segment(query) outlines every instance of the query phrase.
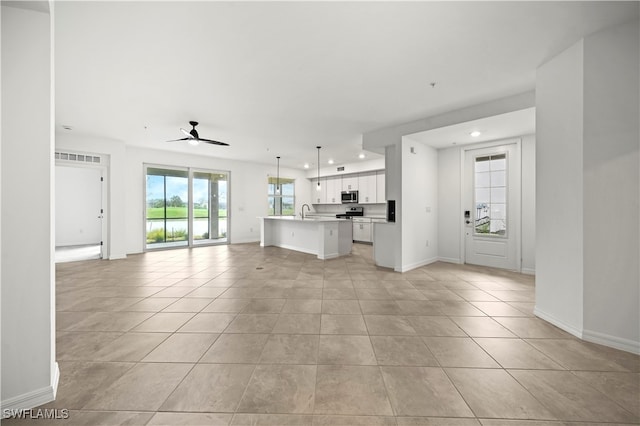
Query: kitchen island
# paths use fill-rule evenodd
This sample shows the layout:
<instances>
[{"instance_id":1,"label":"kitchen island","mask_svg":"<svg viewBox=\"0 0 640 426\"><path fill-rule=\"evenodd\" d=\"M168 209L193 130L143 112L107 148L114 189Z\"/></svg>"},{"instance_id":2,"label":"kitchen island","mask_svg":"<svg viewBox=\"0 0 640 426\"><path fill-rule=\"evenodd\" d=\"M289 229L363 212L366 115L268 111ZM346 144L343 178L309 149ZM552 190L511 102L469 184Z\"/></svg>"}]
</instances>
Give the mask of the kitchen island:
<instances>
[{"instance_id":1,"label":"kitchen island","mask_svg":"<svg viewBox=\"0 0 640 426\"><path fill-rule=\"evenodd\" d=\"M353 239L352 234L352 220L322 217L308 218L303 219L292 216L271 216L259 218L261 222L261 236L260 247L275 246L316 255L320 259L331 259L351 253Z\"/></svg>"}]
</instances>

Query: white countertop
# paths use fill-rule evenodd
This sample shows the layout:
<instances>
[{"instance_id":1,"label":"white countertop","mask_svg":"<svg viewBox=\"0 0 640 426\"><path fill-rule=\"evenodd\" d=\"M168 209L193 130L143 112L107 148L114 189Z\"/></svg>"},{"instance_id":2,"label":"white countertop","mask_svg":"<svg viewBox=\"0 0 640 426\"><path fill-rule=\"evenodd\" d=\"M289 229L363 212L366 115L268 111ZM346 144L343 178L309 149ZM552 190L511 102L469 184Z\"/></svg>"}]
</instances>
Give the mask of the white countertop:
<instances>
[{"instance_id":1,"label":"white countertop","mask_svg":"<svg viewBox=\"0 0 640 426\"><path fill-rule=\"evenodd\" d=\"M302 222L314 223L323 222L340 222L348 219L332 217L314 216L305 217L305 220L298 216L267 216L265 217L260 217L263 219L280 220Z\"/></svg>"},{"instance_id":2,"label":"white countertop","mask_svg":"<svg viewBox=\"0 0 640 426\"><path fill-rule=\"evenodd\" d=\"M335 217L335 214L327 213L310 213L305 217L315 217L319 218L330 217ZM353 216L353 218L375 219L382 219L386 220L386 216L384 215L366 215L362 216Z\"/></svg>"}]
</instances>

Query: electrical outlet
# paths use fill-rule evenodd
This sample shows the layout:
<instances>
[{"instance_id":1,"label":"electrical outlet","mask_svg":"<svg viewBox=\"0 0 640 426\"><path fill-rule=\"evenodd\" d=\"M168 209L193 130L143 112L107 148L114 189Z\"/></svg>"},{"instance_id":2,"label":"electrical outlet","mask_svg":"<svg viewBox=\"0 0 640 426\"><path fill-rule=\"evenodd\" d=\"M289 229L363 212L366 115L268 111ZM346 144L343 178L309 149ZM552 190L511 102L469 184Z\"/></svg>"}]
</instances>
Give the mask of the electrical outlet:
<instances>
[{"instance_id":1,"label":"electrical outlet","mask_svg":"<svg viewBox=\"0 0 640 426\"><path fill-rule=\"evenodd\" d=\"M426 240L426 247L429 247L429 240Z\"/></svg>"},{"instance_id":2,"label":"electrical outlet","mask_svg":"<svg viewBox=\"0 0 640 426\"><path fill-rule=\"evenodd\" d=\"M253 229L251 226L250 231L250 233L253 233Z\"/></svg>"},{"instance_id":3,"label":"electrical outlet","mask_svg":"<svg viewBox=\"0 0 640 426\"><path fill-rule=\"evenodd\" d=\"M431 207L429 206L426 207L426 212L429 213L431 212Z\"/></svg>"}]
</instances>

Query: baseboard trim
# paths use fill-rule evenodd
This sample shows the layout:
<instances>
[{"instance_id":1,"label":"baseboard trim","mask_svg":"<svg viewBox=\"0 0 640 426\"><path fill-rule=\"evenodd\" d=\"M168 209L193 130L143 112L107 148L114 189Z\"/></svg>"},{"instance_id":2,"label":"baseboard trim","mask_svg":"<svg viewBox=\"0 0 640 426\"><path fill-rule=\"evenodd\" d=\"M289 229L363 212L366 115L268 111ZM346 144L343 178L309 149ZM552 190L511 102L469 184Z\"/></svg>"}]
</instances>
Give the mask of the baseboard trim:
<instances>
[{"instance_id":1,"label":"baseboard trim","mask_svg":"<svg viewBox=\"0 0 640 426\"><path fill-rule=\"evenodd\" d=\"M318 259L325 260L327 260L336 258L340 257L339 253L330 253L324 256L320 255L318 255ZM310 253L313 254L315 253Z\"/></svg>"},{"instance_id":2,"label":"baseboard trim","mask_svg":"<svg viewBox=\"0 0 640 426\"><path fill-rule=\"evenodd\" d=\"M55 400L57 393L60 375L59 365L56 361L54 364L54 370L52 374L52 379L51 379L53 394L53 400Z\"/></svg>"},{"instance_id":3,"label":"baseboard trim","mask_svg":"<svg viewBox=\"0 0 640 426\"><path fill-rule=\"evenodd\" d=\"M241 244L256 243L260 243L260 238L245 238L243 239L235 239L231 242L228 243L230 244Z\"/></svg>"},{"instance_id":4,"label":"baseboard trim","mask_svg":"<svg viewBox=\"0 0 640 426\"><path fill-rule=\"evenodd\" d=\"M536 306L534 309L534 314L538 317L575 336L581 339L583 338L583 331L568 324L541 310Z\"/></svg>"},{"instance_id":5,"label":"baseboard trim","mask_svg":"<svg viewBox=\"0 0 640 426\"><path fill-rule=\"evenodd\" d=\"M421 261L406 265L403 265L400 269L396 269L397 272L407 272L422 266L425 266L438 261L438 257L433 257L435 258L432 258Z\"/></svg>"},{"instance_id":6,"label":"baseboard trim","mask_svg":"<svg viewBox=\"0 0 640 426\"><path fill-rule=\"evenodd\" d=\"M521 273L524 274L531 275L535 275L535 269L531 268L521 268Z\"/></svg>"},{"instance_id":7,"label":"baseboard trim","mask_svg":"<svg viewBox=\"0 0 640 426\"><path fill-rule=\"evenodd\" d=\"M640 355L640 342L614 336L611 335L590 330L583 330L583 339L590 342L599 344L632 353Z\"/></svg>"},{"instance_id":8,"label":"baseboard trim","mask_svg":"<svg viewBox=\"0 0 640 426\"><path fill-rule=\"evenodd\" d=\"M289 250L297 251L309 254L318 255L318 253L309 248L301 247L296 246L288 244L280 244L274 247L276 247L282 248ZM269 245L272 246L274 245Z\"/></svg>"},{"instance_id":9,"label":"baseboard trim","mask_svg":"<svg viewBox=\"0 0 640 426\"><path fill-rule=\"evenodd\" d=\"M437 260L442 262L458 264L462 264L461 259L457 258L438 257Z\"/></svg>"},{"instance_id":10,"label":"baseboard trim","mask_svg":"<svg viewBox=\"0 0 640 426\"><path fill-rule=\"evenodd\" d=\"M55 362L51 380L51 385L20 395L1 401L1 406L2 418L6 418L5 413L8 417L12 411L28 409L31 409L55 400L60 374L58 364Z\"/></svg>"}]
</instances>

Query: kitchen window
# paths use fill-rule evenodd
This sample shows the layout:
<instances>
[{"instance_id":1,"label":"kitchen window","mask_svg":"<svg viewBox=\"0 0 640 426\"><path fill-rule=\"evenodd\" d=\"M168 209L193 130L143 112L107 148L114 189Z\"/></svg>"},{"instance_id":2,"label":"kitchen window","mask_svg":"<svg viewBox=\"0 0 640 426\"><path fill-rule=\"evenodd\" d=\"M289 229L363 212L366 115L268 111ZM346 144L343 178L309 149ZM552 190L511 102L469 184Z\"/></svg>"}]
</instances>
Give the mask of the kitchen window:
<instances>
[{"instance_id":1,"label":"kitchen window","mask_svg":"<svg viewBox=\"0 0 640 426\"><path fill-rule=\"evenodd\" d=\"M268 216L295 215L295 180L281 177L278 179L274 177L268 177L268 203L269 207Z\"/></svg>"}]
</instances>

